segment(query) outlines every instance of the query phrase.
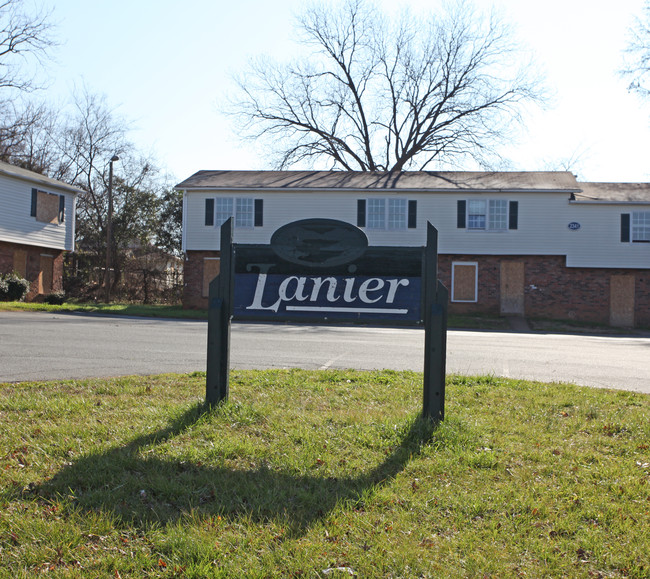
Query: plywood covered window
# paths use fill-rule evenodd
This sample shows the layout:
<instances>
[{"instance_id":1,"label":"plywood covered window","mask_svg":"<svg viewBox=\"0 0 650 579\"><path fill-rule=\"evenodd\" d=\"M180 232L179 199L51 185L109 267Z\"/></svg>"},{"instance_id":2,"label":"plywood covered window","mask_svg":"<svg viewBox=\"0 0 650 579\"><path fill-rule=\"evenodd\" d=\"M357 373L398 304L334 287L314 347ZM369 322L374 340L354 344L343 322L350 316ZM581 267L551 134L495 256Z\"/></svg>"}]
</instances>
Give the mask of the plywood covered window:
<instances>
[{"instance_id":1,"label":"plywood covered window","mask_svg":"<svg viewBox=\"0 0 650 579\"><path fill-rule=\"evenodd\" d=\"M44 223L59 224L64 222L65 214L65 196L50 193L32 188L31 209L30 215L36 218L36 220Z\"/></svg>"},{"instance_id":2,"label":"plywood covered window","mask_svg":"<svg viewBox=\"0 0 650 579\"><path fill-rule=\"evenodd\" d=\"M478 262L452 262L452 281L451 302L477 302L478 276Z\"/></svg>"},{"instance_id":3,"label":"plywood covered window","mask_svg":"<svg viewBox=\"0 0 650 579\"><path fill-rule=\"evenodd\" d=\"M220 270L220 258L204 258L203 263L202 297L209 297L209 285L212 280L219 274Z\"/></svg>"}]
</instances>

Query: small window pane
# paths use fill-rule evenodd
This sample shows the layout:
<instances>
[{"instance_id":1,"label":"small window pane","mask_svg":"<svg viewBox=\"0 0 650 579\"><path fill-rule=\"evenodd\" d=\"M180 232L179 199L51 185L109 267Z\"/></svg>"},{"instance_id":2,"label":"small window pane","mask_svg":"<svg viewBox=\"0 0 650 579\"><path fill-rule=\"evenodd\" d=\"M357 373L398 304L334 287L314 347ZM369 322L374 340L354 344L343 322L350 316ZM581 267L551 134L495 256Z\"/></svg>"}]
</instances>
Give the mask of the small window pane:
<instances>
[{"instance_id":1,"label":"small window pane","mask_svg":"<svg viewBox=\"0 0 650 579\"><path fill-rule=\"evenodd\" d=\"M221 226L228 219L233 216L233 198L216 198L216 225Z\"/></svg>"},{"instance_id":2,"label":"small window pane","mask_svg":"<svg viewBox=\"0 0 650 579\"><path fill-rule=\"evenodd\" d=\"M486 202L483 200L470 200L468 203L468 218L467 225L469 229L486 229Z\"/></svg>"},{"instance_id":3,"label":"small window pane","mask_svg":"<svg viewBox=\"0 0 650 579\"><path fill-rule=\"evenodd\" d=\"M503 230L507 229L508 220L507 201L503 200L489 200L489 229L494 230Z\"/></svg>"},{"instance_id":4,"label":"small window pane","mask_svg":"<svg viewBox=\"0 0 650 579\"><path fill-rule=\"evenodd\" d=\"M407 204L405 199L388 199L388 229L406 229L407 219Z\"/></svg>"},{"instance_id":5,"label":"small window pane","mask_svg":"<svg viewBox=\"0 0 650 579\"><path fill-rule=\"evenodd\" d=\"M254 202L252 198L237 198L236 201L235 227L253 227L254 211Z\"/></svg>"},{"instance_id":6,"label":"small window pane","mask_svg":"<svg viewBox=\"0 0 650 579\"><path fill-rule=\"evenodd\" d=\"M367 204L367 223L365 227L375 229L384 229L386 225L385 210L385 199L368 199Z\"/></svg>"},{"instance_id":7,"label":"small window pane","mask_svg":"<svg viewBox=\"0 0 650 579\"><path fill-rule=\"evenodd\" d=\"M632 242L650 242L650 212L632 212Z\"/></svg>"}]
</instances>

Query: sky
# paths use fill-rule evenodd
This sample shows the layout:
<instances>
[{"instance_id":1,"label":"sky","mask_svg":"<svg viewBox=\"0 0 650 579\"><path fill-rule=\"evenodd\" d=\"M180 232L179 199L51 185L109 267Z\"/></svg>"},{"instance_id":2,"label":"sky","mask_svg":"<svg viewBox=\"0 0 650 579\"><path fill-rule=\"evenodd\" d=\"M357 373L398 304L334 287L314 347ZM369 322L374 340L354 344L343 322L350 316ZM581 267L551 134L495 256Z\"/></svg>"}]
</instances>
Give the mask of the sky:
<instances>
[{"instance_id":1,"label":"sky","mask_svg":"<svg viewBox=\"0 0 650 579\"><path fill-rule=\"evenodd\" d=\"M179 182L199 170L257 170L273 168L264 151L238 139L231 120L222 112L227 94L235 88L231 77L244 69L251 58L262 55L282 60L291 59L301 48L292 41L295 19L305 0L109 0L30 0L51 10L59 46L53 51L53 61L48 63L48 101L62 103L84 85L92 93L105 95L107 103L132 126L131 139L141 151L153 154L172 182ZM514 28L521 43L531 51L553 97L546 109L526 111L526 132L500 153L509 159L511 170L550 170L562 168L566 160L581 181L624 182L650 181L650 102L627 92L628 81L619 76L629 27L642 12L643 0L546 0L542 3L517 0L474 0L482 9L494 5ZM387 11L406 5L418 14L438 5L438 0L377 0Z\"/></svg>"}]
</instances>

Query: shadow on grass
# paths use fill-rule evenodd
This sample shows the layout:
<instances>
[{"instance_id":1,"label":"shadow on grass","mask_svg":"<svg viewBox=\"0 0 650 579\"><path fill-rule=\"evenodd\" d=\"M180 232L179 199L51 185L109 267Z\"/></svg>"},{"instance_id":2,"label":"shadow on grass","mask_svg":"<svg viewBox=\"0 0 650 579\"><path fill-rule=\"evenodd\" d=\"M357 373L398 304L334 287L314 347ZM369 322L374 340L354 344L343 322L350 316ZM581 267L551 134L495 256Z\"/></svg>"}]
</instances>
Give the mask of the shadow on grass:
<instances>
[{"instance_id":1,"label":"shadow on grass","mask_svg":"<svg viewBox=\"0 0 650 579\"><path fill-rule=\"evenodd\" d=\"M165 524L175 522L190 513L203 517L219 515L261 522L276 520L292 535L301 535L315 522L327 516L340 501L348 502L352 508L363 508L364 500L373 489L386 483L403 470L412 457L420 453L423 446L432 439L437 426L433 422L417 417L399 444L383 462L371 470L349 478L326 477L278 471L265 466L242 470L209 466L187 461L170 460L156 456L158 446L180 435L199 421L206 412L202 405L196 405L163 429L137 438L127 444L102 453L90 454L65 467L51 479L28 490L30 496L45 499L67 498L82 511L96 511L113 514L122 524L139 527L154 523Z\"/></svg>"}]
</instances>

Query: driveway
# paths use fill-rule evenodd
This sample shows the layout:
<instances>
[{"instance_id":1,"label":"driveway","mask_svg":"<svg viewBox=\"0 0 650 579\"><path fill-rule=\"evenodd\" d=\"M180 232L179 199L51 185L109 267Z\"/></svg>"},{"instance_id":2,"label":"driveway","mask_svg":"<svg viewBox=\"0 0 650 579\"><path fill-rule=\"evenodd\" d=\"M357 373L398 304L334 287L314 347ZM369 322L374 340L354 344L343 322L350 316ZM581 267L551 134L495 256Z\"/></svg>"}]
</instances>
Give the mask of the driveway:
<instances>
[{"instance_id":1,"label":"driveway","mask_svg":"<svg viewBox=\"0 0 650 579\"><path fill-rule=\"evenodd\" d=\"M205 370L207 323L202 321L173 320L27 312L0 312L0 382L96 377ZM450 330L448 334L447 373L484 374L548 381L564 381L591 386L634 390L650 393L650 337L567 335L532 333L464 331ZM412 328L351 327L252 324L235 323L232 327L231 368L268 368L281 367L422 370L424 331Z\"/></svg>"}]
</instances>

